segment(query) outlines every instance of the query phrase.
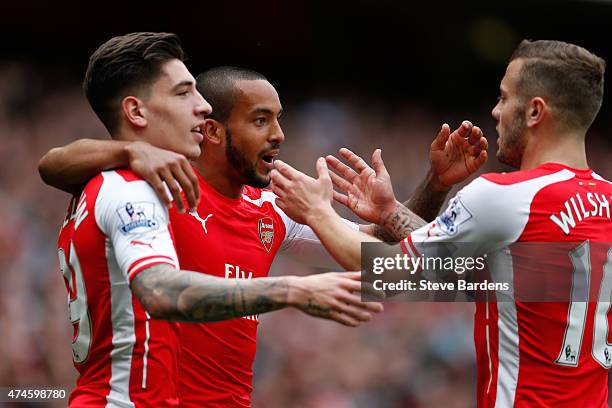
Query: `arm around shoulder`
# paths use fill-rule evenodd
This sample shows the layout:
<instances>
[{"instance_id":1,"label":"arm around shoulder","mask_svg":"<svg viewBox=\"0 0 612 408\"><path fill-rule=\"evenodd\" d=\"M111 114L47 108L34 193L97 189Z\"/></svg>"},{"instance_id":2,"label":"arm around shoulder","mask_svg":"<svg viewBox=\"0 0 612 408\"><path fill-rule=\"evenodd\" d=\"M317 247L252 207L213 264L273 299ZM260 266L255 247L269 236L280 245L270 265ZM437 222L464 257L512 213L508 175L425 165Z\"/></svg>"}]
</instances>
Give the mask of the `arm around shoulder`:
<instances>
[{"instance_id":1,"label":"arm around shoulder","mask_svg":"<svg viewBox=\"0 0 612 408\"><path fill-rule=\"evenodd\" d=\"M126 148L130 142L108 140L80 139L65 146L54 148L47 152L40 160L38 166L39 173L42 179L46 184L72 194L78 192L87 181L100 172L108 169L127 165L129 157Z\"/></svg>"}]
</instances>

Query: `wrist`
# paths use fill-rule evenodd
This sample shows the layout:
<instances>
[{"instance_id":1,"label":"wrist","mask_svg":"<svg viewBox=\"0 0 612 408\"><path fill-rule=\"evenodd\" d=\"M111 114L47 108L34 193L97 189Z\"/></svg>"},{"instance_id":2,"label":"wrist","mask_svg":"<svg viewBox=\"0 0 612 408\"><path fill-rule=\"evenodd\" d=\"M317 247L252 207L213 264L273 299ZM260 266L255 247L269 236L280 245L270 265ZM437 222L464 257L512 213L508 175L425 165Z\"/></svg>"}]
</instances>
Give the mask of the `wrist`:
<instances>
[{"instance_id":1,"label":"wrist","mask_svg":"<svg viewBox=\"0 0 612 408\"><path fill-rule=\"evenodd\" d=\"M147 142L137 141L132 141L130 142L124 142L120 152L118 160L120 160L120 166L129 166L131 162L135 159L141 145Z\"/></svg>"},{"instance_id":2,"label":"wrist","mask_svg":"<svg viewBox=\"0 0 612 408\"><path fill-rule=\"evenodd\" d=\"M435 174L434 170L430 168L430 169L426 177L426 186L430 189L435 192L448 193L453 186L451 185L447 185L441 181L439 177Z\"/></svg>"},{"instance_id":3,"label":"wrist","mask_svg":"<svg viewBox=\"0 0 612 408\"><path fill-rule=\"evenodd\" d=\"M333 217L338 216L330 204L326 203L318 207L313 208L305 214L306 224L316 231L316 227L325 223L329 222Z\"/></svg>"},{"instance_id":4,"label":"wrist","mask_svg":"<svg viewBox=\"0 0 612 408\"><path fill-rule=\"evenodd\" d=\"M303 302L304 295L304 289L300 288L299 281L300 283L298 276L287 276L283 278L286 283L287 292L285 300L285 306L296 307Z\"/></svg>"},{"instance_id":5,"label":"wrist","mask_svg":"<svg viewBox=\"0 0 612 408\"><path fill-rule=\"evenodd\" d=\"M380 222L377 223L377 225L381 226L386 230L388 230L388 225L391 220L400 212L400 208L404 205L396 200L393 205L388 207L380 213Z\"/></svg>"}]
</instances>

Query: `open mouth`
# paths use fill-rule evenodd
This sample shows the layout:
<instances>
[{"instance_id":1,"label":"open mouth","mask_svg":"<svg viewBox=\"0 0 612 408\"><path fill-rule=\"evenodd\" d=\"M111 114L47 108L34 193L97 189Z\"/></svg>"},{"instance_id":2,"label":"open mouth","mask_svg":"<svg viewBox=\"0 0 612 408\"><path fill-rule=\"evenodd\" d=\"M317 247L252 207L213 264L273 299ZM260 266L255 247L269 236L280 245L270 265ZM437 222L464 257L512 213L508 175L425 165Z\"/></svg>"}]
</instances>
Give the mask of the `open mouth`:
<instances>
[{"instance_id":1,"label":"open mouth","mask_svg":"<svg viewBox=\"0 0 612 408\"><path fill-rule=\"evenodd\" d=\"M261 156L261 160L268 169L271 169L275 158L279 153L278 149L276 149L271 151L267 152Z\"/></svg>"}]
</instances>

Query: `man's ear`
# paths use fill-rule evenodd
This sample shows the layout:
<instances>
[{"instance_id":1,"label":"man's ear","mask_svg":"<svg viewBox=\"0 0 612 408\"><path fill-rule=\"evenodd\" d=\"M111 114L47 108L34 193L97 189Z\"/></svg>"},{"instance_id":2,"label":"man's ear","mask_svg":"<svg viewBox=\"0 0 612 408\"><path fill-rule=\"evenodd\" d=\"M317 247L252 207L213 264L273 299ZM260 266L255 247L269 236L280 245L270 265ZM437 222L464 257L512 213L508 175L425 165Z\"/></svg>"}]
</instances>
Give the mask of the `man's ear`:
<instances>
[{"instance_id":1,"label":"man's ear","mask_svg":"<svg viewBox=\"0 0 612 408\"><path fill-rule=\"evenodd\" d=\"M121 104L123 112L127 120L131 125L137 127L142 128L147 127L146 110L142 101L138 98L134 96L127 96L122 100Z\"/></svg>"},{"instance_id":2,"label":"man's ear","mask_svg":"<svg viewBox=\"0 0 612 408\"><path fill-rule=\"evenodd\" d=\"M528 108L526 114L526 123L528 127L534 127L539 125L543 121L546 116L550 114L550 108L544 99L540 97L534 97L529 101Z\"/></svg>"},{"instance_id":3,"label":"man's ear","mask_svg":"<svg viewBox=\"0 0 612 408\"><path fill-rule=\"evenodd\" d=\"M220 145L225 138L225 126L218 121L217 120L209 118L205 120L202 131L204 137L207 142L214 145Z\"/></svg>"}]
</instances>

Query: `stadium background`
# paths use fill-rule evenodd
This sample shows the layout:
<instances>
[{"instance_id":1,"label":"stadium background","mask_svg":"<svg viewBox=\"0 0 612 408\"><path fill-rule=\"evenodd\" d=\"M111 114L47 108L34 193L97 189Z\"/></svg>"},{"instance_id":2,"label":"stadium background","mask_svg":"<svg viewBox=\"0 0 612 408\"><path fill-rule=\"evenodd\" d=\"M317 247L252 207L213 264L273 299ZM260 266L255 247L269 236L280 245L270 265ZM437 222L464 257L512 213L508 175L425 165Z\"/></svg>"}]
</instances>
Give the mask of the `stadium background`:
<instances>
[{"instance_id":1,"label":"stadium background","mask_svg":"<svg viewBox=\"0 0 612 408\"><path fill-rule=\"evenodd\" d=\"M0 385L74 386L75 372L71 363L65 289L58 268L54 242L69 197L42 184L35 168L44 151L80 137L107 137L81 93L80 84L89 54L108 37L132 31L171 31L179 34L190 57L188 65L194 74L216 65L240 65L261 71L278 87L285 110L282 122L287 139L281 150L281 158L312 175L316 158L346 145L367 158L374 148L381 147L399 199L408 197L426 172L428 146L443 121L455 126L466 117L483 128L491 146L486 171L504 170L494 159L497 135L490 115L509 54L521 38L556 39L579 43L612 63L612 2L514 2L510 5L474 6L436 2L410 2L386 0L355 0L351 2L274 2L183 2L166 8L135 2L120 5L107 2L41 6L27 1L0 6L0 326ZM387 304L385 313L360 329L347 329L332 323L311 319L291 309L262 317L255 371L254 407L469 407L474 405L475 365L472 337L472 304ZM612 160L610 85L606 85L606 100L587 141L590 165L606 178L612 178ZM283 257L276 262L272 273L304 274L308 270Z\"/></svg>"}]
</instances>

